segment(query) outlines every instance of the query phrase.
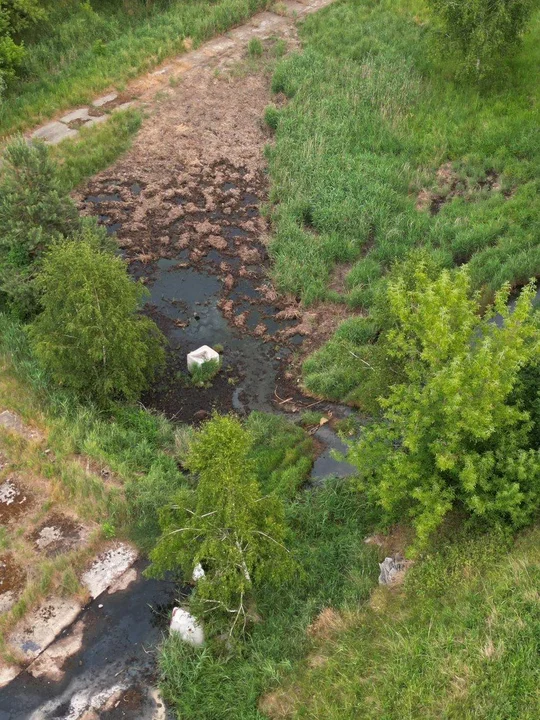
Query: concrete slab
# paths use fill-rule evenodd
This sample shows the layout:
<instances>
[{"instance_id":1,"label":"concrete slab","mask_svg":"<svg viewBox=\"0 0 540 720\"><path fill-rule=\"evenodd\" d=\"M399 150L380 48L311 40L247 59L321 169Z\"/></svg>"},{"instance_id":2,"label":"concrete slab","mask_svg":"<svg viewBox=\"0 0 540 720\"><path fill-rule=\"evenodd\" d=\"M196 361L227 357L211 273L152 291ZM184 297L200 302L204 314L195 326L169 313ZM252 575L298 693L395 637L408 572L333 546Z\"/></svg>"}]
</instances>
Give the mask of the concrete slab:
<instances>
[{"instance_id":1,"label":"concrete slab","mask_svg":"<svg viewBox=\"0 0 540 720\"><path fill-rule=\"evenodd\" d=\"M9 684L14 678L18 676L22 669L18 666L14 665L9 665L0 660L0 688L2 688Z\"/></svg>"},{"instance_id":2,"label":"concrete slab","mask_svg":"<svg viewBox=\"0 0 540 720\"><path fill-rule=\"evenodd\" d=\"M117 106L111 111L113 112L117 112L126 110L132 106L133 106L134 102L132 101L128 101Z\"/></svg>"},{"instance_id":3,"label":"concrete slab","mask_svg":"<svg viewBox=\"0 0 540 720\"><path fill-rule=\"evenodd\" d=\"M80 650L82 645L85 624L81 619L75 625L71 632L65 637L53 643L34 661L28 666L27 670L33 677L38 678L44 677L49 680L57 682L61 680L65 673L63 666L66 660Z\"/></svg>"},{"instance_id":4,"label":"concrete slab","mask_svg":"<svg viewBox=\"0 0 540 720\"><path fill-rule=\"evenodd\" d=\"M107 121L110 116L108 115L101 115L103 116L98 116L90 118L82 127L91 127L97 124Z\"/></svg>"},{"instance_id":5,"label":"concrete slab","mask_svg":"<svg viewBox=\"0 0 540 720\"><path fill-rule=\"evenodd\" d=\"M118 93L113 92L96 99L91 103L95 107L101 107L117 99Z\"/></svg>"},{"instance_id":6,"label":"concrete slab","mask_svg":"<svg viewBox=\"0 0 540 720\"><path fill-rule=\"evenodd\" d=\"M19 415L9 410L0 411L0 427L4 428L4 429L21 436L28 440L33 440L38 441L43 439L43 434L36 429L31 427L25 423L23 421Z\"/></svg>"},{"instance_id":7,"label":"concrete slab","mask_svg":"<svg viewBox=\"0 0 540 720\"><path fill-rule=\"evenodd\" d=\"M54 121L40 128L31 134L31 139L42 139L46 144L55 145L59 143L63 140L78 135L77 131L70 128L61 122Z\"/></svg>"},{"instance_id":8,"label":"concrete slab","mask_svg":"<svg viewBox=\"0 0 540 720\"><path fill-rule=\"evenodd\" d=\"M138 553L133 547L126 544L119 544L102 553L94 562L89 569L82 575L81 580L82 584L89 590L90 594L93 599L97 597L113 584L128 570L138 557Z\"/></svg>"},{"instance_id":9,"label":"concrete slab","mask_svg":"<svg viewBox=\"0 0 540 720\"><path fill-rule=\"evenodd\" d=\"M79 602L71 598L52 597L48 599L26 616L18 627L8 637L8 643L27 660L33 660L45 650L54 640L60 632L74 621L81 610L81 606Z\"/></svg>"},{"instance_id":10,"label":"concrete slab","mask_svg":"<svg viewBox=\"0 0 540 720\"><path fill-rule=\"evenodd\" d=\"M84 107L75 110L60 118L60 121L67 124L79 120L85 121L90 119L89 111L88 107Z\"/></svg>"}]
</instances>

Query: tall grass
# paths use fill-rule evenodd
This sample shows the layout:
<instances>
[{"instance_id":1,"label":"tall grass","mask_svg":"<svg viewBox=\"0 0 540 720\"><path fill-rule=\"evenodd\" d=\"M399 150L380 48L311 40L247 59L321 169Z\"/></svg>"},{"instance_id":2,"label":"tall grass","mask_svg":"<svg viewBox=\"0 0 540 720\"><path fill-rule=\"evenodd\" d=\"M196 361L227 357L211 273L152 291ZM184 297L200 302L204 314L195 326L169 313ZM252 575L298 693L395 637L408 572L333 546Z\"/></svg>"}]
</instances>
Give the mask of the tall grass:
<instances>
[{"instance_id":1,"label":"tall grass","mask_svg":"<svg viewBox=\"0 0 540 720\"><path fill-rule=\"evenodd\" d=\"M22 130L48 118L61 109L90 101L97 93L114 85L120 88L129 80L155 66L168 57L184 50L184 40L190 38L195 45L244 21L267 4L266 0L191 0L157 0L151 3L135 0L129 4L108 0L91 3L50 3L49 20L24 38L27 54L19 75L8 87L4 101L0 106L0 135Z\"/></svg>"},{"instance_id":2,"label":"tall grass","mask_svg":"<svg viewBox=\"0 0 540 720\"><path fill-rule=\"evenodd\" d=\"M540 716L539 666L540 616L537 587L540 580L539 529L526 532L509 550L506 540L498 535L455 541L410 571L403 592L376 591L368 608L364 608L349 618L346 629L326 642L321 640L316 651L326 659L318 668L303 667L300 672L290 674L278 696L288 700L286 718L313 718L329 720L420 720L532 720Z\"/></svg>"},{"instance_id":3,"label":"tall grass","mask_svg":"<svg viewBox=\"0 0 540 720\"><path fill-rule=\"evenodd\" d=\"M271 248L276 282L282 289L300 295L306 303L326 299L342 301L357 309L369 309L375 287L393 262L401 260L413 247L425 246L447 267L468 262L474 283L488 296L505 281L517 286L540 273L540 206L538 122L538 86L535 69L540 61L540 13L535 13L519 55L511 62L499 82L487 88L455 83L448 67L432 53L432 33L425 3L420 0L347 0L309 17L302 28L303 53L282 60L273 76L273 89L289 96L290 102L271 118L276 129L275 145L268 150L271 177L275 235ZM422 188L442 197L443 202L437 215L415 207ZM334 267L344 262L349 266L342 295L328 289ZM307 369L306 385L316 393L326 370L320 365L319 379L311 378L314 362ZM440 168L449 162L452 175L445 185L436 175ZM334 366L341 362L337 346L332 353ZM485 181L495 177L492 188Z\"/></svg>"}]
</instances>

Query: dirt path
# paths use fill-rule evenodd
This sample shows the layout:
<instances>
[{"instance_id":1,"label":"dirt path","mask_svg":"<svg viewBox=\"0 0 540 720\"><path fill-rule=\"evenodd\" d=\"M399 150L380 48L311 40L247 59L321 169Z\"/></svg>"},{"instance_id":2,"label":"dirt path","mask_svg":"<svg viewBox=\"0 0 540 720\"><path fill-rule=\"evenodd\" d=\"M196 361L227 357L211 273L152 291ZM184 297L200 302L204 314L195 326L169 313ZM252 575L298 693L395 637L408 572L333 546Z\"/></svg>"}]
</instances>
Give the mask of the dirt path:
<instances>
[{"instance_id":1,"label":"dirt path","mask_svg":"<svg viewBox=\"0 0 540 720\"><path fill-rule=\"evenodd\" d=\"M147 109L153 106L156 92L168 89L172 79L172 83L194 73L198 74L202 69L240 59L250 38L266 39L274 35L283 35L293 30L295 20L331 4L332 0L286 0L276 4L272 10L259 13L252 17L250 21L202 45L196 50L190 52L190 40L186 38L185 45L188 52L168 60L154 71L133 81L121 92L112 91L97 98L89 105L62 112L53 120L29 133L30 137L40 138L49 144L56 144L69 137L76 137L80 127L93 125L107 120L111 113L135 105Z\"/></svg>"}]
</instances>

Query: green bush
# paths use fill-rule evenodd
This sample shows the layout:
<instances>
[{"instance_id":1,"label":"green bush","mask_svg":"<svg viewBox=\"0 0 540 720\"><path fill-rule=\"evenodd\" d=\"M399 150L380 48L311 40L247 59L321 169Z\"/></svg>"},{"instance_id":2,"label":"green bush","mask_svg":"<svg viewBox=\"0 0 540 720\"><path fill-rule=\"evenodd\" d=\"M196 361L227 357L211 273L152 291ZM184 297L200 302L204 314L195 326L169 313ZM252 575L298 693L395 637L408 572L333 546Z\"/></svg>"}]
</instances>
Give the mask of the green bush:
<instances>
[{"instance_id":1,"label":"green bush","mask_svg":"<svg viewBox=\"0 0 540 720\"><path fill-rule=\"evenodd\" d=\"M23 317L31 315L37 310L37 293L34 279L40 266L42 254L56 238L71 235L81 228L81 222L74 204L61 187L55 165L51 162L46 146L42 143L29 144L22 138L18 138L5 147L2 159L2 178L0 182L0 288L3 304Z\"/></svg>"},{"instance_id":2,"label":"green bush","mask_svg":"<svg viewBox=\"0 0 540 720\"><path fill-rule=\"evenodd\" d=\"M190 578L196 565L202 563L206 575L199 580L192 602L199 612L213 613L231 623L231 631L245 628L247 601L254 587L263 582L276 582L285 578L292 565L284 545L285 529L282 504L275 495L262 496L250 454L252 443L251 436L235 417L214 415L193 439L185 463L186 467L199 478L196 491L185 491L177 497L174 505L163 509L160 518L162 535L151 554L152 564L150 573L160 575L166 572L181 569L185 578Z\"/></svg>"},{"instance_id":3,"label":"green bush","mask_svg":"<svg viewBox=\"0 0 540 720\"><path fill-rule=\"evenodd\" d=\"M540 332L533 318L532 303L534 289L531 284L523 290L512 309L508 307L509 288L505 287L497 295L495 305L482 318L477 296L471 294L471 283L466 268L453 274L444 270L436 280L432 280L424 265L419 263L412 284L399 277L389 283L387 294L388 313L394 322L386 337L386 351L401 367L403 378L390 386L389 396L380 400L384 413L383 422L374 424L363 432L360 442L352 449L349 460L358 467L362 483L387 513L390 520L409 516L417 532L417 544L420 548L453 507L462 507L477 519L493 524L503 521L517 528L530 520L540 501L540 451L531 445L532 415L512 396L519 387L521 370L536 361L540 347ZM492 321L495 310L501 317L500 324Z\"/></svg>"},{"instance_id":4,"label":"green bush","mask_svg":"<svg viewBox=\"0 0 540 720\"><path fill-rule=\"evenodd\" d=\"M56 383L102 403L115 398L136 399L164 360L163 338L153 322L137 313L147 292L141 284L132 281L122 260L99 248L99 241L88 230L80 239L55 243L45 256L38 284L42 292L42 312L29 330L35 354Z\"/></svg>"},{"instance_id":5,"label":"green bush","mask_svg":"<svg viewBox=\"0 0 540 720\"><path fill-rule=\"evenodd\" d=\"M0 0L0 84L3 84L4 78L12 77L24 58L25 53L23 44L17 40L22 30L44 18L45 12L41 5L40 0Z\"/></svg>"},{"instance_id":6,"label":"green bush","mask_svg":"<svg viewBox=\"0 0 540 720\"><path fill-rule=\"evenodd\" d=\"M449 47L456 51L461 69L465 73L482 77L495 72L504 66L504 60L518 45L520 37L533 10L534 5L531 0L457 0L428 0L428 4L432 7L435 14L441 21L443 28L441 35L444 51Z\"/></svg>"}]
</instances>

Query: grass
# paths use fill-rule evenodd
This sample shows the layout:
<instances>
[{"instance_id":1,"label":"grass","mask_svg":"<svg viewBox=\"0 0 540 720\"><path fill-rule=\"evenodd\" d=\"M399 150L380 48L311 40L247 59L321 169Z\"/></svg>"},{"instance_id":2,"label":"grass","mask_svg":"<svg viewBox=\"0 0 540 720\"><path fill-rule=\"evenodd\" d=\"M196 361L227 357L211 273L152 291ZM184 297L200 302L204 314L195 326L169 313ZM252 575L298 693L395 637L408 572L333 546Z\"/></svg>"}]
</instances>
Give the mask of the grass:
<instances>
[{"instance_id":1,"label":"grass","mask_svg":"<svg viewBox=\"0 0 540 720\"><path fill-rule=\"evenodd\" d=\"M187 3L180 0L157 0L151 3L137 0L128 3L101 0L97 2L66 5L63 1L49 5L49 20L25 35L26 57L18 77L8 86L4 100L0 107L0 135L21 131L49 118L61 109L88 102L99 92L113 86L122 89L129 80L151 69L170 56L185 51L184 41L195 47L203 41L243 22L267 4L265 0L197 0Z\"/></svg>"},{"instance_id":2,"label":"grass","mask_svg":"<svg viewBox=\"0 0 540 720\"><path fill-rule=\"evenodd\" d=\"M134 136L138 131L142 122L142 116L139 110L132 109L113 113L105 123L95 125L89 128L81 127L78 137L67 139L57 145L50 148L51 157L56 161L61 188L66 194L70 192L87 179L108 166L118 157L129 149Z\"/></svg>"},{"instance_id":3,"label":"grass","mask_svg":"<svg viewBox=\"0 0 540 720\"><path fill-rule=\"evenodd\" d=\"M540 579L540 530L536 527L522 535L510 549L504 538L494 534L447 544L410 571L403 591L377 590L368 606L346 618L346 628L328 640L320 642L317 651L322 660L317 668L309 668L306 662L299 672L293 672L274 698L273 707L282 699L288 711L269 713L272 718L308 718L330 720L377 719L422 720L532 720L540 715L539 669L540 621L538 586Z\"/></svg>"},{"instance_id":4,"label":"grass","mask_svg":"<svg viewBox=\"0 0 540 720\"><path fill-rule=\"evenodd\" d=\"M498 83L486 89L454 83L451 68L433 53L432 31L425 3L420 0L345 0L307 18L302 27L303 52L283 59L273 75L273 89L290 98L285 108L270 107L266 115L275 132L275 143L268 150L272 187L274 239L270 249L274 262L274 277L280 289L301 296L306 303L328 300L345 303L363 314L369 310L376 287L394 261L402 260L412 248L423 246L446 268L468 262L474 283L488 299L504 281L518 286L540 273L538 166L540 157L537 136L539 91L534 69L540 60L540 12L534 15L520 51ZM344 352L338 342L305 367L305 384L314 392L325 395L324 376L340 366ZM330 289L335 269L343 270L343 289ZM341 331L347 342L356 329L350 325ZM337 399L345 396L349 387L333 392ZM423 197L426 209L415 207Z\"/></svg>"}]
</instances>

